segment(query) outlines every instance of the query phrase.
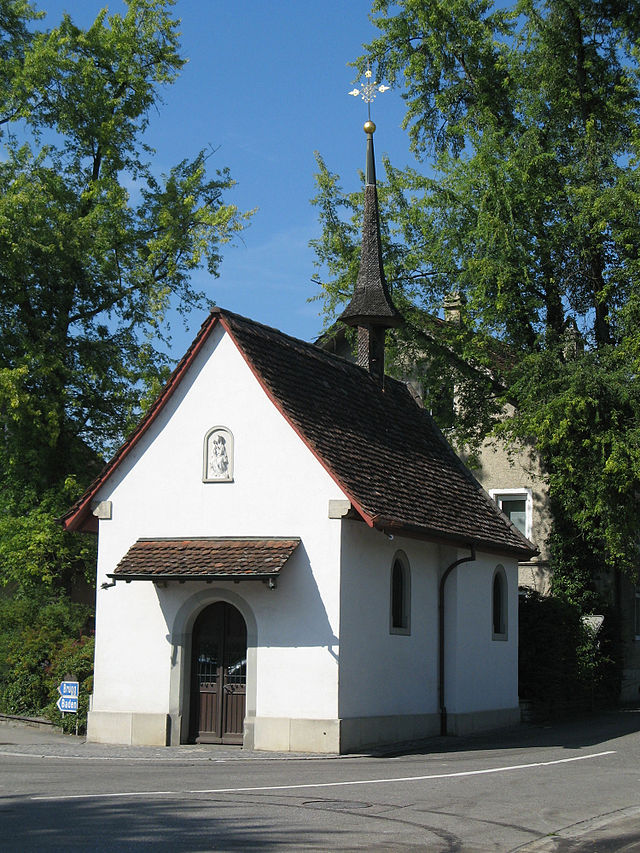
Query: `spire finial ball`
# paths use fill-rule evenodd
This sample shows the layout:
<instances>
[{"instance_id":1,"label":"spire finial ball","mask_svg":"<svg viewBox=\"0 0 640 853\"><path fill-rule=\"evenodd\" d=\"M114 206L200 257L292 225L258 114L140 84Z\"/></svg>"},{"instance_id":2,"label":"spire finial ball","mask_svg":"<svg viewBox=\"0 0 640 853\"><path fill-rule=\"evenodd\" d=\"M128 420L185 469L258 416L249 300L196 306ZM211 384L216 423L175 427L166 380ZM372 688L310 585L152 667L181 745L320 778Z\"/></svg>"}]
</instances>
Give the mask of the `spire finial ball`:
<instances>
[{"instance_id":1,"label":"spire finial ball","mask_svg":"<svg viewBox=\"0 0 640 853\"><path fill-rule=\"evenodd\" d=\"M373 134L376 130L376 126L374 122L370 120L369 120L364 123L364 127L363 128L365 133L369 134Z\"/></svg>"}]
</instances>

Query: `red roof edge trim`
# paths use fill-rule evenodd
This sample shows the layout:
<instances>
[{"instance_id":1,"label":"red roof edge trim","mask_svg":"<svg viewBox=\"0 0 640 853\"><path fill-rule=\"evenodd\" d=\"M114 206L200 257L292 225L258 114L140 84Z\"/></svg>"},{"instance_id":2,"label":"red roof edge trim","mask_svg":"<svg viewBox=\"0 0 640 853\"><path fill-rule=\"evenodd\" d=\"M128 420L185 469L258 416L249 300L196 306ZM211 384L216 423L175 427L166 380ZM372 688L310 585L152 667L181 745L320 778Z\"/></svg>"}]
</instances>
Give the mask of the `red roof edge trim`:
<instances>
[{"instance_id":1,"label":"red roof edge trim","mask_svg":"<svg viewBox=\"0 0 640 853\"><path fill-rule=\"evenodd\" d=\"M363 520L370 528L374 527L375 519L359 503L350 493L313 445L286 413L278 400L268 387L235 337L232 330L225 317L221 315L220 320L223 327L228 334L245 361L251 372L269 399L303 443L346 496Z\"/></svg>"},{"instance_id":2,"label":"red roof edge trim","mask_svg":"<svg viewBox=\"0 0 640 853\"><path fill-rule=\"evenodd\" d=\"M202 325L192 344L176 367L160 394L130 437L123 443L103 470L88 488L84 494L60 521L66 531L96 532L96 527L89 516L91 501L97 492L107 480L115 469L128 455L162 410L199 353L219 320L219 315L212 312Z\"/></svg>"}]
</instances>

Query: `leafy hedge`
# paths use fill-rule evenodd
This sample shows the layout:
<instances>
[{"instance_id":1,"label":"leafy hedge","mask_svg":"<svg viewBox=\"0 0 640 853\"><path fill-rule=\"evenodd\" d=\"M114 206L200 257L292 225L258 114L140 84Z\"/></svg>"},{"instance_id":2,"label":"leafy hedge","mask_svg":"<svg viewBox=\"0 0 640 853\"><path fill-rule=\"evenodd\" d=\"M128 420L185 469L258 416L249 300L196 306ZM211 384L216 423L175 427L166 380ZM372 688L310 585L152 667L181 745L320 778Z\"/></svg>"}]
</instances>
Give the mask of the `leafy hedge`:
<instances>
[{"instance_id":1,"label":"leafy hedge","mask_svg":"<svg viewBox=\"0 0 640 853\"><path fill-rule=\"evenodd\" d=\"M93 666L93 614L91 608L71 601L61 595L51 598L35 595L28 598L3 595L0 599L0 712L19 715L44 715L68 731L75 731L76 714L62 714L56 707L59 683L66 679L78 680L80 693L77 720L79 731L85 732L89 696L92 690Z\"/></svg>"},{"instance_id":2,"label":"leafy hedge","mask_svg":"<svg viewBox=\"0 0 640 853\"><path fill-rule=\"evenodd\" d=\"M604 611L605 620L597 634L583 622L581 608L558 596L544 597L533 591L528 591L519 598L519 699L530 702L533 718L549 718L579 711L590 711L614 705L619 694L621 670L617 627L611 611Z\"/></svg>"}]
</instances>

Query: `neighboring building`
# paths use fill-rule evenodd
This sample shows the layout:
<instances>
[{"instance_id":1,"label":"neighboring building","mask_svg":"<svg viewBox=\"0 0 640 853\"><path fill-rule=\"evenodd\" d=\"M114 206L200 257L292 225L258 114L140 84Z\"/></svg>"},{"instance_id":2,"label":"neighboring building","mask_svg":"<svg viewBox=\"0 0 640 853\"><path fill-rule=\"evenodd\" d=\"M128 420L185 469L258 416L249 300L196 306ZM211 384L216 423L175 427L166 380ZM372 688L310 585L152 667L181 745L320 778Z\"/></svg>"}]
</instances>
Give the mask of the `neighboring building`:
<instances>
[{"instance_id":1,"label":"neighboring building","mask_svg":"<svg viewBox=\"0 0 640 853\"><path fill-rule=\"evenodd\" d=\"M89 740L125 743L235 742L259 749L345 752L380 743L504 726L519 721L517 686L517 565L532 554L532 545L498 509L447 444L428 413L416 404L404 384L384 377L384 330L398 322L381 269L372 133L369 126L362 264L353 299L342 319L358 328L360 366L222 309L214 309L158 399L134 433L63 521L68 530L99 531L95 677L88 729Z\"/></svg>"},{"instance_id":2,"label":"neighboring building","mask_svg":"<svg viewBox=\"0 0 640 853\"><path fill-rule=\"evenodd\" d=\"M547 486L538 455L533 446L507 449L499 442L484 442L475 458L473 473L506 515L537 547L538 553L519 563L519 586L524 589L533 589L544 595L549 594L551 585L551 571L549 563L548 538L551 531L552 519ZM614 612L619 614L622 665L620 698L621 702L637 702L640 694L640 589L631 579L613 572L595 578L595 584ZM595 619L594 625L601 626L601 619Z\"/></svg>"},{"instance_id":3,"label":"neighboring building","mask_svg":"<svg viewBox=\"0 0 640 853\"><path fill-rule=\"evenodd\" d=\"M537 547L537 553L520 562L518 583L521 588L533 589L546 596L550 590L550 575L548 555L548 538L551 526L551 516L547 487L535 448L529 446L507 450L500 441L485 441L474 456L473 473L509 520Z\"/></svg>"}]
</instances>

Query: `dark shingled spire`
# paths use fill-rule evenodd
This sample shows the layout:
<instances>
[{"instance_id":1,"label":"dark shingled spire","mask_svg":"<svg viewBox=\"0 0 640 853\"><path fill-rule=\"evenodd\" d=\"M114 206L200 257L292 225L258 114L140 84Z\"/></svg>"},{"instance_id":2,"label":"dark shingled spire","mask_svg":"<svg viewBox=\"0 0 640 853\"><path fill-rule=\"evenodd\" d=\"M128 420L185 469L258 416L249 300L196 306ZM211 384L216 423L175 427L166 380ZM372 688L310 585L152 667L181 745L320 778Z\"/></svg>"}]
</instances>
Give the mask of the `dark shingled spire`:
<instances>
[{"instance_id":1,"label":"dark shingled spire","mask_svg":"<svg viewBox=\"0 0 640 853\"><path fill-rule=\"evenodd\" d=\"M367 136L366 182L360 266L352 300L339 318L345 324L358 327L358 363L367 368L373 377L382 385L384 377L384 340L386 329L400 325L401 317L394 305L388 290L383 268L381 246L379 213L376 182L373 141L374 123L369 120L363 125Z\"/></svg>"}]
</instances>

